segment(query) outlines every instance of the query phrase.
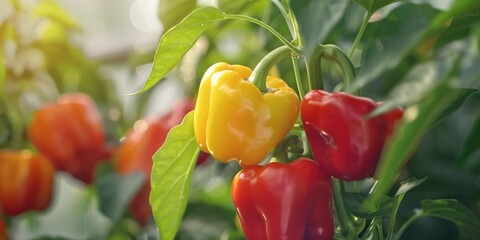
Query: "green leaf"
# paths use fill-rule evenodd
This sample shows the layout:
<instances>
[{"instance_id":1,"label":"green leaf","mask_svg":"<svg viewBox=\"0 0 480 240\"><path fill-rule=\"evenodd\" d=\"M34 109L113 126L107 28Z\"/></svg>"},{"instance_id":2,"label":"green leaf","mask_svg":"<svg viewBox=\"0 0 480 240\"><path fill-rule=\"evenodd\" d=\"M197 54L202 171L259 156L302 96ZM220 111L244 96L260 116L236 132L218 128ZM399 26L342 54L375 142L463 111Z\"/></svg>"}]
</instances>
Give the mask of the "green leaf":
<instances>
[{"instance_id":1,"label":"green leaf","mask_svg":"<svg viewBox=\"0 0 480 240\"><path fill-rule=\"evenodd\" d=\"M341 19L343 16L348 5L348 1L344 0L326 0L322 1L307 1L307 5L304 1L291 1L292 10L297 18L299 25L301 34L304 39L304 50L306 58L309 60L316 46L320 43L322 43L330 32Z\"/></svg>"},{"instance_id":2,"label":"green leaf","mask_svg":"<svg viewBox=\"0 0 480 240\"><path fill-rule=\"evenodd\" d=\"M196 5L196 0L174 0L176 1L168 0L160 0L159 3L158 14L161 22L165 31L171 28L177 24L185 17L195 9Z\"/></svg>"},{"instance_id":3,"label":"green leaf","mask_svg":"<svg viewBox=\"0 0 480 240\"><path fill-rule=\"evenodd\" d=\"M373 207L364 205L363 203L368 196L369 195L365 193L349 192L342 192L342 196L344 199L345 205L349 212L355 216L360 218L364 218L371 219L377 217L385 216L390 214L392 210L392 206L393 202L391 198L385 195L382 197L381 202L377 205Z\"/></svg>"},{"instance_id":4,"label":"green leaf","mask_svg":"<svg viewBox=\"0 0 480 240\"><path fill-rule=\"evenodd\" d=\"M471 30L480 24L480 4L476 5L478 6L473 6L469 11L460 14L454 17L451 22L446 29L442 32L438 38L436 45L437 48L445 45L456 40L467 37L470 34Z\"/></svg>"},{"instance_id":5,"label":"green leaf","mask_svg":"<svg viewBox=\"0 0 480 240\"><path fill-rule=\"evenodd\" d=\"M456 200L445 199L437 200L427 200L422 200L421 204L423 211L420 216L427 216L441 218L453 222L457 227L459 231L459 239L468 240L476 240L480 239L480 222L476 215L472 211Z\"/></svg>"},{"instance_id":6,"label":"green leaf","mask_svg":"<svg viewBox=\"0 0 480 240\"><path fill-rule=\"evenodd\" d=\"M453 65L453 62L451 58L443 58L436 61L431 61L416 66L404 77L402 82L397 85L389 94L386 101L369 114L369 118L386 112L398 106L408 106L416 103L429 94L429 92L443 80L445 80Z\"/></svg>"},{"instance_id":7,"label":"green leaf","mask_svg":"<svg viewBox=\"0 0 480 240\"><path fill-rule=\"evenodd\" d=\"M403 0L353 0L358 3L366 9L369 14L371 14L380 9L395 2L398 2Z\"/></svg>"},{"instance_id":8,"label":"green leaf","mask_svg":"<svg viewBox=\"0 0 480 240\"><path fill-rule=\"evenodd\" d=\"M420 179L412 178L411 178L401 183L400 187L399 188L395 194L395 196L402 195L400 194L404 194L407 192L423 183L427 180L427 177L425 177Z\"/></svg>"},{"instance_id":9,"label":"green leaf","mask_svg":"<svg viewBox=\"0 0 480 240\"><path fill-rule=\"evenodd\" d=\"M422 39L425 33L427 32L432 20L439 12L427 5L405 4L393 10L386 18L381 21L369 24L364 35L366 48L363 50L362 65L358 72L356 80L351 87L351 92L366 85L377 78L381 74L387 70L397 67L399 64Z\"/></svg>"},{"instance_id":10,"label":"green leaf","mask_svg":"<svg viewBox=\"0 0 480 240\"><path fill-rule=\"evenodd\" d=\"M455 161L455 165L460 165L464 164L469 157L475 152L480 149L480 144L479 146L480 138L480 118L478 118L474 124L472 129L470 131L462 149L461 152Z\"/></svg>"},{"instance_id":11,"label":"green leaf","mask_svg":"<svg viewBox=\"0 0 480 240\"><path fill-rule=\"evenodd\" d=\"M28 213L13 219L13 232L12 239L38 239L44 237L81 240L85 239L105 239L113 224L109 219L100 212L97 196L92 188L87 187L69 175L61 173L55 175L54 195L52 201L52 205L47 211L39 213Z\"/></svg>"},{"instance_id":12,"label":"green leaf","mask_svg":"<svg viewBox=\"0 0 480 240\"><path fill-rule=\"evenodd\" d=\"M145 174L138 172L140 173L133 173L129 175L123 176L118 175L113 173L105 174L101 174L97 184L100 200L100 209L104 214L115 222L117 222L123 215L127 207L131 200L144 184L146 180Z\"/></svg>"},{"instance_id":13,"label":"green leaf","mask_svg":"<svg viewBox=\"0 0 480 240\"><path fill-rule=\"evenodd\" d=\"M218 9L211 7L205 7L197 9L187 16L178 24L165 33L162 37L156 51L151 72L145 84L137 93L141 93L146 91L162 80L164 76L168 73L178 64L185 54L194 44L201 35L213 22L224 18L224 14Z\"/></svg>"},{"instance_id":14,"label":"green leaf","mask_svg":"<svg viewBox=\"0 0 480 240\"><path fill-rule=\"evenodd\" d=\"M187 205L193 171L195 166L197 156L199 152L199 148L196 142L193 127L193 111L186 115L181 125L174 127L169 133L164 144L153 157L153 166L151 178L151 187L150 202L157 227L163 240L173 240L180 226L181 221Z\"/></svg>"},{"instance_id":15,"label":"green leaf","mask_svg":"<svg viewBox=\"0 0 480 240\"><path fill-rule=\"evenodd\" d=\"M218 206L201 203L192 203L189 204L178 235L179 239L222 239L222 235L228 230L233 230L236 228L235 223L235 218L236 214L235 210L226 209Z\"/></svg>"},{"instance_id":16,"label":"green leaf","mask_svg":"<svg viewBox=\"0 0 480 240\"><path fill-rule=\"evenodd\" d=\"M466 91L463 89L454 89L450 87L446 83L438 86L434 89L422 100L418 103L407 108L401 121L397 126L394 133L387 142L385 146L374 177L379 180L376 191L371 195L366 204L371 206L381 199L382 196L387 193L394 181L397 172L401 167L409 158L419 141L435 122L445 109L453 102L471 93L471 91Z\"/></svg>"}]
</instances>

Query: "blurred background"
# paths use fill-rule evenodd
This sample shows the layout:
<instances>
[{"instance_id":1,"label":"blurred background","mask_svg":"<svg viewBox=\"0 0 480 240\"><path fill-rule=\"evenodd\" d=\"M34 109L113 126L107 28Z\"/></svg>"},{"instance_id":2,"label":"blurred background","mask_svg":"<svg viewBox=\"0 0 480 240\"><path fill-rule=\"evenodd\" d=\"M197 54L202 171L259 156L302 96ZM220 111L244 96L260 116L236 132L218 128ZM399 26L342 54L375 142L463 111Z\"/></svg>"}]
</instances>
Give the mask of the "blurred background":
<instances>
[{"instance_id":1,"label":"blurred background","mask_svg":"<svg viewBox=\"0 0 480 240\"><path fill-rule=\"evenodd\" d=\"M162 144L169 130L181 121L184 115L193 108L199 82L206 69L214 63L221 61L253 67L264 55L282 44L265 30L250 23L239 21L222 21L207 29L174 70L152 89L144 93L132 95L142 87L150 74L155 51L163 34L194 9L203 6L215 6L225 12L245 14L266 22L289 39L290 33L274 1L264 0L26 0L0 0L0 103L0 238L3 224L11 239L160 239L151 215L148 199L151 164L151 157ZM412 0L390 5L375 14L353 58L364 95L379 101L395 98L407 106L429 95L432 89L457 65L453 83L456 87L479 89L480 7L456 12L452 10L454 0ZM480 215L480 114L480 95L476 93L462 99L450 114L430 128L413 155L409 164L399 175L399 180L428 177L425 182L407 194L398 214L399 224L408 220L423 199L454 198ZM244 239L235 219L235 212L230 195L230 183L239 168L236 164L219 164L206 154L197 160L188 207L177 239ZM308 44L334 43L347 51L352 44L366 11L353 0L323 0L308 6L312 1L299 1L292 4ZM458 231L450 221L428 218L416 222L407 231L404 239L454 239ZM337 67L327 62L323 66L327 90L333 90L341 81L341 73ZM278 74L291 85L295 87L291 63L284 61L277 65ZM446 19L439 28L434 19Z\"/></svg>"}]
</instances>

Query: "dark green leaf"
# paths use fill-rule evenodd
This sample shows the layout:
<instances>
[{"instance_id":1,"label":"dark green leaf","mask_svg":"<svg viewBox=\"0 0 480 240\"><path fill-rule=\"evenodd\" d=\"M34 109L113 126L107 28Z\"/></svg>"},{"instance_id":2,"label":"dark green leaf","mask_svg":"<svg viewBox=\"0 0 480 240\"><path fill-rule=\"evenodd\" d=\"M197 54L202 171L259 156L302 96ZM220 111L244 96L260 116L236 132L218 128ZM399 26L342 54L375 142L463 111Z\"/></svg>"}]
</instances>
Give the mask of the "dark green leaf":
<instances>
[{"instance_id":1,"label":"dark green leaf","mask_svg":"<svg viewBox=\"0 0 480 240\"><path fill-rule=\"evenodd\" d=\"M471 31L471 29L479 26L480 22L480 3L478 6L474 6L471 10L454 17L451 22L448 26L440 35L436 44L436 47L440 47L445 45L456 40L467 37Z\"/></svg>"},{"instance_id":2,"label":"dark green leaf","mask_svg":"<svg viewBox=\"0 0 480 240\"><path fill-rule=\"evenodd\" d=\"M372 112L368 115L371 117L384 113L398 106L408 106L416 103L423 98L436 86L443 80L445 80L453 64L451 58L443 58L437 61L428 62L415 66L412 70L408 72L403 81L394 88L390 93L386 101Z\"/></svg>"},{"instance_id":3,"label":"dark green leaf","mask_svg":"<svg viewBox=\"0 0 480 240\"><path fill-rule=\"evenodd\" d=\"M480 222L478 218L472 211L456 200L442 199L440 200L423 200L421 204L423 211L421 214L423 216L428 216L441 218L452 222L456 225L459 231L460 239L465 240L476 240L480 239Z\"/></svg>"},{"instance_id":4,"label":"dark green leaf","mask_svg":"<svg viewBox=\"0 0 480 240\"><path fill-rule=\"evenodd\" d=\"M151 186L150 203L152 207L154 217L162 239L167 240L173 240L180 225L181 221L187 205L193 171L195 166L197 156L199 152L199 148L196 142L193 127L193 112L189 112L184 119L181 125L173 128L169 133L165 142L159 150L153 157L153 166L151 178Z\"/></svg>"},{"instance_id":5,"label":"dark green leaf","mask_svg":"<svg viewBox=\"0 0 480 240\"><path fill-rule=\"evenodd\" d=\"M367 11L369 14L373 14L373 13L381 8L386 6L395 2L402 1L400 0L353 0L363 6Z\"/></svg>"},{"instance_id":6,"label":"dark green leaf","mask_svg":"<svg viewBox=\"0 0 480 240\"><path fill-rule=\"evenodd\" d=\"M348 2L345 0L325 0L323 1L300 1L291 1L292 9L300 25L300 31L304 39L305 48L304 51L307 59L310 59L315 47L320 43L322 43L333 28L340 20L345 12Z\"/></svg>"},{"instance_id":7,"label":"dark green leaf","mask_svg":"<svg viewBox=\"0 0 480 240\"><path fill-rule=\"evenodd\" d=\"M185 17L195 9L196 5L196 0L174 0L176 1L168 0L160 0L159 3L158 14L164 30L168 30L177 24Z\"/></svg>"},{"instance_id":8,"label":"dark green leaf","mask_svg":"<svg viewBox=\"0 0 480 240\"><path fill-rule=\"evenodd\" d=\"M189 204L178 235L180 239L221 239L222 234L226 231L235 229L235 217L236 213L235 210L229 210L213 205L198 203Z\"/></svg>"},{"instance_id":9,"label":"dark green leaf","mask_svg":"<svg viewBox=\"0 0 480 240\"><path fill-rule=\"evenodd\" d=\"M342 195L344 199L345 205L349 212L353 214L354 216L362 218L366 218L371 219L377 217L385 216L390 214L392 210L392 203L393 203L391 198L387 196L383 196L382 200L378 205L373 207L367 206L363 204L365 200L368 196L368 194L352 192L343 192Z\"/></svg>"},{"instance_id":10,"label":"dark green leaf","mask_svg":"<svg viewBox=\"0 0 480 240\"><path fill-rule=\"evenodd\" d=\"M425 133L451 103L456 101L460 98L463 98L466 93L463 89L453 89L445 84L441 84L434 89L426 97L417 104L411 106L406 109L402 120L397 126L394 133L385 145L375 176L379 181L376 191L371 196L367 204L374 205L389 190L393 183L397 172L404 163L408 159L418 143Z\"/></svg>"},{"instance_id":11,"label":"dark green leaf","mask_svg":"<svg viewBox=\"0 0 480 240\"><path fill-rule=\"evenodd\" d=\"M362 59L362 64L358 72L357 78L351 87L351 91L355 91L357 88L365 86L385 71L396 67L413 48L422 40L423 36L427 31L434 17L439 12L427 5L404 4L391 12L386 18L381 21L369 24L365 32L366 46Z\"/></svg>"},{"instance_id":12,"label":"dark green leaf","mask_svg":"<svg viewBox=\"0 0 480 240\"><path fill-rule=\"evenodd\" d=\"M434 124L432 125L435 125L454 112L461 107L470 94L477 92L479 91L476 89L462 88L464 89L458 89L459 93L459 97L453 101L449 103L436 120Z\"/></svg>"},{"instance_id":13,"label":"dark green leaf","mask_svg":"<svg viewBox=\"0 0 480 240\"><path fill-rule=\"evenodd\" d=\"M473 127L470 131L462 149L461 152L455 162L456 165L460 165L464 164L469 157L475 152L480 149L480 119L479 117L475 123L474 123Z\"/></svg>"},{"instance_id":14,"label":"dark green leaf","mask_svg":"<svg viewBox=\"0 0 480 240\"><path fill-rule=\"evenodd\" d=\"M425 182L427 179L427 177L425 177L420 179L412 178L407 180L401 183L401 184L395 195L397 196L398 195L404 194L414 188Z\"/></svg>"},{"instance_id":15,"label":"dark green leaf","mask_svg":"<svg viewBox=\"0 0 480 240\"><path fill-rule=\"evenodd\" d=\"M224 14L218 9L211 7L204 7L196 10L187 16L178 24L163 35L156 51L151 72L144 86L136 93L140 93L146 91L162 80L164 76L168 73L178 64L185 54L194 44L201 35L213 22L224 18Z\"/></svg>"},{"instance_id":16,"label":"dark green leaf","mask_svg":"<svg viewBox=\"0 0 480 240\"><path fill-rule=\"evenodd\" d=\"M104 214L115 222L119 220L123 215L127 207L131 200L144 184L146 180L145 174L138 172L140 173L133 173L129 175L125 176L121 176L113 173L105 174L101 174L98 183L98 189L100 200L100 209Z\"/></svg>"},{"instance_id":17,"label":"dark green leaf","mask_svg":"<svg viewBox=\"0 0 480 240\"><path fill-rule=\"evenodd\" d=\"M55 177L54 195L52 201L52 205L48 211L32 215L26 214L14 219L13 224L12 239L38 239L42 237L50 237L68 239L76 239L80 240L87 239L105 239L113 223L99 211L98 200L92 188L88 188L70 176L65 174L57 174Z\"/></svg>"}]
</instances>

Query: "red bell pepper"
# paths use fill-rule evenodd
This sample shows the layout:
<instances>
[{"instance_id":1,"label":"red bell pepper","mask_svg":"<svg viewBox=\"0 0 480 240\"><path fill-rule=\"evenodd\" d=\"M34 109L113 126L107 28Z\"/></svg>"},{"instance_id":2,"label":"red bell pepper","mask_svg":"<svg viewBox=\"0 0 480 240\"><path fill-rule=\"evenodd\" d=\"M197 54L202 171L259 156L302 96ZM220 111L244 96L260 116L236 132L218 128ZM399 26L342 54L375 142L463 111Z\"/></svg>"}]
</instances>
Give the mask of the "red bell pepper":
<instances>
[{"instance_id":1,"label":"red bell pepper","mask_svg":"<svg viewBox=\"0 0 480 240\"><path fill-rule=\"evenodd\" d=\"M10 216L15 216L30 210L36 210L40 211L46 209L50 203L52 192L54 168L50 161L41 155L35 155L27 150L22 151L0 151L0 211Z\"/></svg>"},{"instance_id":2,"label":"red bell pepper","mask_svg":"<svg viewBox=\"0 0 480 240\"><path fill-rule=\"evenodd\" d=\"M147 179L147 181L131 202L130 206L130 210L135 218L143 225L147 223L152 214L149 202L150 186L150 176L152 168L152 157L164 142L170 129L181 123L185 115L189 112L194 109L194 103L188 99L183 99L176 103L168 114L160 118L155 119L151 118L147 118L139 120L134 124L134 128L130 131L122 142L116 153L115 164L115 168L117 173L124 175L134 172L140 172L144 174ZM208 154L202 152L198 158L197 165L201 164L208 158Z\"/></svg>"},{"instance_id":3,"label":"red bell pepper","mask_svg":"<svg viewBox=\"0 0 480 240\"><path fill-rule=\"evenodd\" d=\"M309 239L314 240L332 240L334 230L334 221L332 207L332 187L330 177L325 174L317 163L307 158L300 158L288 164L284 164L273 162L263 166L256 166L246 167L237 174L233 180L232 187L233 202L237 211L243 231L247 239L257 240L278 240L282 239L295 240Z\"/></svg>"},{"instance_id":4,"label":"red bell pepper","mask_svg":"<svg viewBox=\"0 0 480 240\"><path fill-rule=\"evenodd\" d=\"M385 141L393 131L394 126L398 119L402 117L404 111L399 107L387 113L371 118L364 117L380 104L367 98L355 96L340 92L335 93L331 93L321 90L313 90L306 94L302 102L301 111L301 115L302 121L314 158L328 174L337 178L345 180L359 180L371 176L375 169Z\"/></svg>"},{"instance_id":5,"label":"red bell pepper","mask_svg":"<svg viewBox=\"0 0 480 240\"><path fill-rule=\"evenodd\" d=\"M104 129L101 117L92 99L87 95L80 93L73 93L60 96L57 101L46 104L36 111L28 129L28 135L30 140L38 150L50 159L58 170L69 172L70 174L86 183L90 183L93 179L94 168L99 161L106 159L110 156L110 151L106 149L105 142Z\"/></svg>"}]
</instances>

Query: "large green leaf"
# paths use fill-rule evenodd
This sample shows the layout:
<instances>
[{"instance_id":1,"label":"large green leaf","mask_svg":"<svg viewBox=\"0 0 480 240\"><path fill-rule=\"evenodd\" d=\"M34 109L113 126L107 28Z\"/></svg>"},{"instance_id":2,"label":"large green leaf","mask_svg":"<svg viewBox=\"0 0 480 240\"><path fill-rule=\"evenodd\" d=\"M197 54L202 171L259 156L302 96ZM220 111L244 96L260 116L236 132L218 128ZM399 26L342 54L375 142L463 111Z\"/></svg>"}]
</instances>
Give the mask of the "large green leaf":
<instances>
[{"instance_id":1,"label":"large green leaf","mask_svg":"<svg viewBox=\"0 0 480 240\"><path fill-rule=\"evenodd\" d=\"M12 239L41 239L47 237L51 238L70 239L104 239L113 225L109 219L100 212L97 196L92 188L87 187L70 176L64 173L55 175L54 195L52 201L52 205L49 210L41 213L26 214L14 219L13 224Z\"/></svg>"},{"instance_id":2,"label":"large green leaf","mask_svg":"<svg viewBox=\"0 0 480 240\"><path fill-rule=\"evenodd\" d=\"M164 144L153 157L153 166L151 178L151 187L150 202L157 227L159 229L162 240L173 240L180 226L181 221L187 205L193 171L195 166L197 156L199 152L199 148L196 142L193 127L193 112L189 112L184 119L181 125L175 127L170 131Z\"/></svg>"},{"instance_id":3,"label":"large green leaf","mask_svg":"<svg viewBox=\"0 0 480 240\"><path fill-rule=\"evenodd\" d=\"M172 70L178 64L185 54L194 44L201 35L213 22L224 18L224 14L218 9L211 7L204 7L196 10L187 16L178 24L165 33L162 37L156 51L151 72L145 84L137 93L140 93L146 91L162 80L164 76Z\"/></svg>"},{"instance_id":4,"label":"large green leaf","mask_svg":"<svg viewBox=\"0 0 480 240\"><path fill-rule=\"evenodd\" d=\"M324 44L324 40L330 32L341 19L344 14L348 4L348 1L344 0L325 0L321 1L291 1L292 9L297 18L302 36L305 44L304 49L305 55L309 60L316 46L320 43Z\"/></svg>"},{"instance_id":5,"label":"large green leaf","mask_svg":"<svg viewBox=\"0 0 480 240\"><path fill-rule=\"evenodd\" d=\"M142 187L146 180L146 178L143 173L139 172L137 173L133 173L125 176L121 176L113 173L105 174L101 174L97 184L99 193L100 201L100 209L104 214L115 222L119 220L123 215L127 207L131 200L140 189L141 185Z\"/></svg>"},{"instance_id":6,"label":"large green leaf","mask_svg":"<svg viewBox=\"0 0 480 240\"><path fill-rule=\"evenodd\" d=\"M467 89L454 89L445 83L438 86L434 89L423 99L417 104L412 105L406 109L402 121L398 124L392 137L387 142L376 172L375 177L379 182L376 190L371 196L367 204L375 204L390 189L395 179L397 172L408 159L418 143L425 133L436 121L443 111L449 107L451 103L472 93L475 90Z\"/></svg>"},{"instance_id":7,"label":"large green leaf","mask_svg":"<svg viewBox=\"0 0 480 240\"><path fill-rule=\"evenodd\" d=\"M428 199L421 202L422 209L419 211L404 225L402 227L396 235L394 240L400 239L401 236L406 229L413 221L423 217L432 217L441 218L451 222L455 224L458 229L459 233L459 239L466 240L475 240L480 239L480 222L478 218L472 211L456 200L448 199L430 200Z\"/></svg>"},{"instance_id":8,"label":"large green leaf","mask_svg":"<svg viewBox=\"0 0 480 240\"><path fill-rule=\"evenodd\" d=\"M476 240L480 239L480 222L478 218L472 211L456 200L441 199L443 200L423 200L421 204L423 211L420 215L442 218L449 221L453 222L457 227L459 231L459 235L460 239L467 240Z\"/></svg>"}]
</instances>

